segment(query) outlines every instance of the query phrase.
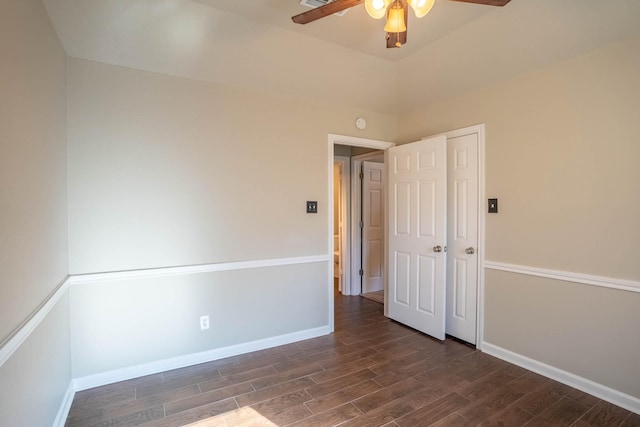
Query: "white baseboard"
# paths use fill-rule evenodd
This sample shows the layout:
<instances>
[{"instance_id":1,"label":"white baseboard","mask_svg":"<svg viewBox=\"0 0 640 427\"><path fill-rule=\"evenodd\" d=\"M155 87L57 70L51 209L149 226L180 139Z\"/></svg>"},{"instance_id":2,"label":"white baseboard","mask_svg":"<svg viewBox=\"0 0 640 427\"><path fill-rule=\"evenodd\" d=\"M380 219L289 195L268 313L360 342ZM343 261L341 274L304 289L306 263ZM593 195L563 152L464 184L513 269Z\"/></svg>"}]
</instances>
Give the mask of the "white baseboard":
<instances>
[{"instance_id":1,"label":"white baseboard","mask_svg":"<svg viewBox=\"0 0 640 427\"><path fill-rule=\"evenodd\" d=\"M326 335L332 333L329 326L315 328L240 344L162 360L152 362L73 379L72 384L74 391L79 391L140 377L166 371L185 367L247 353Z\"/></svg>"},{"instance_id":2,"label":"white baseboard","mask_svg":"<svg viewBox=\"0 0 640 427\"><path fill-rule=\"evenodd\" d=\"M71 407L75 394L75 390L72 381L68 387L61 404L58 413L52 427L64 427L70 411Z\"/></svg>"},{"instance_id":3,"label":"white baseboard","mask_svg":"<svg viewBox=\"0 0 640 427\"><path fill-rule=\"evenodd\" d=\"M577 389L638 414L640 414L640 399L571 373L544 363L513 352L486 342L482 342L482 351L486 353L554 380Z\"/></svg>"}]
</instances>

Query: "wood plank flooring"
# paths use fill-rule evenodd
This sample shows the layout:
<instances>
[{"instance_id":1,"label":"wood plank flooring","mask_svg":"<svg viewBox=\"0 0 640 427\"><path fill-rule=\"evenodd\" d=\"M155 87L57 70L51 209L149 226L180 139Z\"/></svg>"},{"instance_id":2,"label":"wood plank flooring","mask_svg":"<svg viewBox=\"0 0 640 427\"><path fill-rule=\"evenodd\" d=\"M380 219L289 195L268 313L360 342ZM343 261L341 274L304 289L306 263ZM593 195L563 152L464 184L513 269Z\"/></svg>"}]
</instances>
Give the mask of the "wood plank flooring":
<instances>
[{"instance_id":1,"label":"wood plank flooring","mask_svg":"<svg viewBox=\"0 0 640 427\"><path fill-rule=\"evenodd\" d=\"M191 425L196 426L359 426L413 427L420 426L640 426L640 416L581 392L477 351L470 347L450 339L442 343L385 318L382 305L362 298L336 295L335 312L335 334L288 345L122 382L76 393L66 427L123 426L166 427Z\"/></svg>"}]
</instances>

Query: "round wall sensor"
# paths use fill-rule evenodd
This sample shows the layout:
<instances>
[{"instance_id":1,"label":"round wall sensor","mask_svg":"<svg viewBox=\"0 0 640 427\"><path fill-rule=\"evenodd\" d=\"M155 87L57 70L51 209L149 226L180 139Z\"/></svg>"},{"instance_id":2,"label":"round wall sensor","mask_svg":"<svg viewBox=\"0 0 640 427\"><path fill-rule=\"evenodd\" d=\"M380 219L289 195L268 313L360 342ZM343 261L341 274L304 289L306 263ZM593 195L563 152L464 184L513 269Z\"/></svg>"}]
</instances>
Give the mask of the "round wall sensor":
<instances>
[{"instance_id":1,"label":"round wall sensor","mask_svg":"<svg viewBox=\"0 0 640 427\"><path fill-rule=\"evenodd\" d=\"M357 129L362 130L366 128L367 123L365 119L361 117L360 117L356 119L355 124Z\"/></svg>"}]
</instances>

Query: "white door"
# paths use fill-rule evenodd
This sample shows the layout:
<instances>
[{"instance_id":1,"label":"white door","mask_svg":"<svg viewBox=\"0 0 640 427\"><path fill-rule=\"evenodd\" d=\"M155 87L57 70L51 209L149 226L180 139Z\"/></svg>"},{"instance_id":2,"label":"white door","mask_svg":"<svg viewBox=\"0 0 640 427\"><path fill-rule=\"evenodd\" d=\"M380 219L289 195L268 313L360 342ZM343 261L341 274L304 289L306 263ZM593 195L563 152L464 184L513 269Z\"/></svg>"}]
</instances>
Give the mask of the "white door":
<instances>
[{"instance_id":1,"label":"white door","mask_svg":"<svg viewBox=\"0 0 640 427\"><path fill-rule=\"evenodd\" d=\"M449 138L447 142L448 172L448 234L447 271L447 305L446 333L473 344L476 344L477 281L478 261L477 249L478 243L478 133L473 133L462 136Z\"/></svg>"},{"instance_id":2,"label":"white door","mask_svg":"<svg viewBox=\"0 0 640 427\"><path fill-rule=\"evenodd\" d=\"M384 289L383 277L384 263L384 185L383 176L384 164L365 161L363 165L363 180L362 187L363 191L362 208L362 268L363 272L362 279L362 293L380 291Z\"/></svg>"},{"instance_id":3,"label":"white door","mask_svg":"<svg viewBox=\"0 0 640 427\"><path fill-rule=\"evenodd\" d=\"M389 282L388 313L390 318L442 340L445 338L446 235L447 185L447 140L444 135L388 149L388 190L389 194L388 243L388 278Z\"/></svg>"}]
</instances>

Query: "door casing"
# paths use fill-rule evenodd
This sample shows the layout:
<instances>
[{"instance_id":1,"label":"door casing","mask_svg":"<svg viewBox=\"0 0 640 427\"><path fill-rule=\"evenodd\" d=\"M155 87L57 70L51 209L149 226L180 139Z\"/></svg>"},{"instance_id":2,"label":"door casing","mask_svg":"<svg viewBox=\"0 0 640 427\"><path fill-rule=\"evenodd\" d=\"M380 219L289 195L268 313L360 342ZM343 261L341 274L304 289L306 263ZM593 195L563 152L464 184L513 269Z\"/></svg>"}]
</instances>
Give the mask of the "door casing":
<instances>
[{"instance_id":1,"label":"door casing","mask_svg":"<svg viewBox=\"0 0 640 427\"><path fill-rule=\"evenodd\" d=\"M340 210L339 215L342 226L339 233L340 245L339 266L340 270L339 277L339 290L344 293L345 285L349 283L351 262L350 261L350 255L348 249L348 244L349 240L348 233L350 219L349 214L350 188L349 180L351 173L350 171L351 167L349 157L343 156L334 156L334 165L339 164L341 168L341 173Z\"/></svg>"}]
</instances>

